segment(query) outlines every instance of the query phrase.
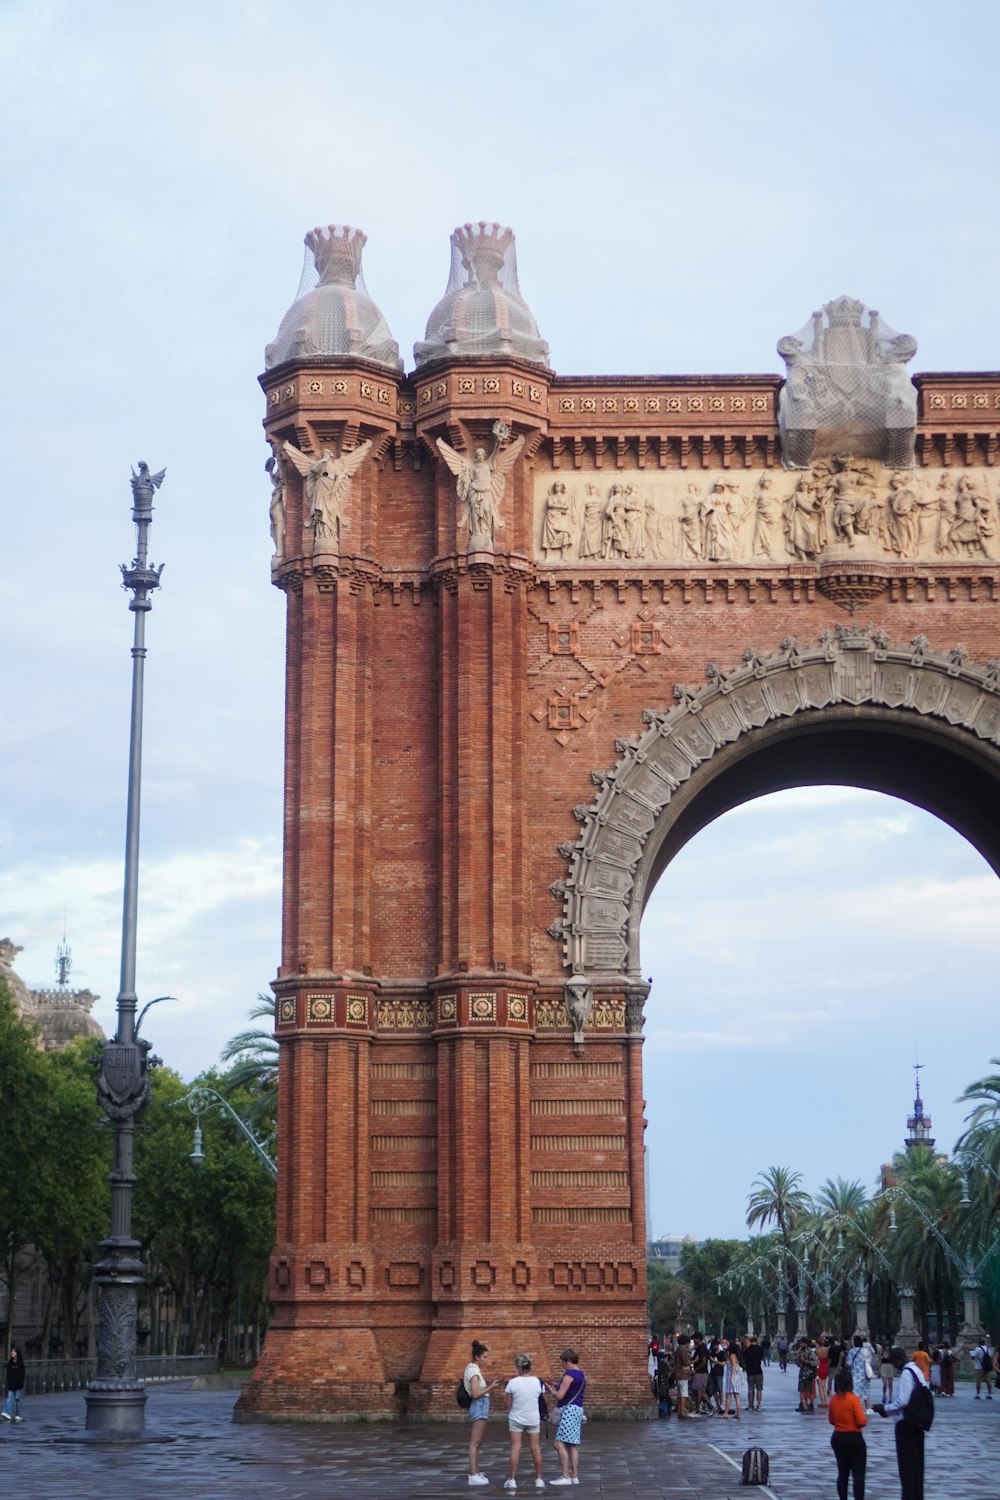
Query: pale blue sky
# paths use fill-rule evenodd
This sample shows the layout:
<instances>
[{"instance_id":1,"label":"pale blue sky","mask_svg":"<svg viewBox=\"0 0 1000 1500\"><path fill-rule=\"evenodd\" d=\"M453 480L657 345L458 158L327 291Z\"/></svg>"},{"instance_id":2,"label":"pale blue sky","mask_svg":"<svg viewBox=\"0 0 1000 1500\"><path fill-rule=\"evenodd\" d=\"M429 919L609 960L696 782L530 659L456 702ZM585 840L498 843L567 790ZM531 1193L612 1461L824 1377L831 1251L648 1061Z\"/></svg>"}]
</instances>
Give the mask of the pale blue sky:
<instances>
[{"instance_id":1,"label":"pale blue sky","mask_svg":"<svg viewBox=\"0 0 1000 1500\"><path fill-rule=\"evenodd\" d=\"M0 615L7 709L0 734L6 794L0 813L0 926L25 947L19 970L31 983L47 982L66 904L77 981L101 992L101 1020L111 1022L118 964L131 620L116 569L132 555L128 469L140 457L169 470L152 529L152 558L167 565L149 624L139 978L143 996L173 991L181 1004L154 1012L155 1049L188 1076L213 1061L277 966L283 606L268 580L267 492L257 372L299 279L302 235L312 225L346 221L367 230L366 280L407 357L447 279L449 231L467 218L498 218L516 229L522 285L561 373L779 370L774 344L828 298L848 291L920 341L914 369L997 368L999 358L995 4L850 4L438 4L56 3L7 1L0 9L4 320L3 403L7 451ZM737 811L698 837L664 877L644 924L644 961L657 980L647 1031L648 1097L675 1101L651 1106L654 1230L737 1232L754 1172L779 1160L802 1169L810 1187L837 1173L869 1180L901 1135L917 1046L936 1128L949 1145L959 1122L951 1100L995 1052L995 986L985 950L997 931L996 883L968 845L918 812L860 795L800 795ZM860 1086L867 1102L859 1127L838 1124Z\"/></svg>"}]
</instances>

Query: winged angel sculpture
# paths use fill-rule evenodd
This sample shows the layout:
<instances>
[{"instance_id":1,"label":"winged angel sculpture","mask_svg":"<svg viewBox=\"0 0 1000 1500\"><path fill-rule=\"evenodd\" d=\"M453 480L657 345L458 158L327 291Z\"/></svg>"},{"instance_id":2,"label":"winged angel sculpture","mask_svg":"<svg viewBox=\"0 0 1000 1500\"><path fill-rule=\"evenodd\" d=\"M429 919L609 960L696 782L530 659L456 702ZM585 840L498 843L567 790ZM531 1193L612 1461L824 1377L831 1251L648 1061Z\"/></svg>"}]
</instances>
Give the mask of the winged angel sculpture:
<instances>
[{"instance_id":1,"label":"winged angel sculpture","mask_svg":"<svg viewBox=\"0 0 1000 1500\"><path fill-rule=\"evenodd\" d=\"M329 449L324 448L319 456L306 455L286 440L283 451L303 479L309 522L313 531L313 552L339 552L340 529L349 524L344 507L350 491L351 479L372 449L372 442L367 440L359 446L335 459Z\"/></svg>"},{"instance_id":2,"label":"winged angel sculpture","mask_svg":"<svg viewBox=\"0 0 1000 1500\"><path fill-rule=\"evenodd\" d=\"M495 530L505 527L499 509L503 498L507 474L515 463L524 445L524 437L519 435L505 450L502 445L510 435L510 427L500 421L493 423L494 447L489 457L483 447L477 447L471 460L465 458L441 438L437 438L438 449L457 481L456 490L462 510L462 519L470 532L469 552L492 549Z\"/></svg>"}]
</instances>

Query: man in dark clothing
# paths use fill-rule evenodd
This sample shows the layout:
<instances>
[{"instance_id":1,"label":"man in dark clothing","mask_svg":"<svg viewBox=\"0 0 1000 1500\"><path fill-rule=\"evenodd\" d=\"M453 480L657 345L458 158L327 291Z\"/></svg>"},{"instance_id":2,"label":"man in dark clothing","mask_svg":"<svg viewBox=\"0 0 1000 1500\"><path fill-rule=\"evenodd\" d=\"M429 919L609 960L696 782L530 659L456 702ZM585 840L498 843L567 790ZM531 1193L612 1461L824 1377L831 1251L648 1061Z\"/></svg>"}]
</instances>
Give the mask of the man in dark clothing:
<instances>
[{"instance_id":1,"label":"man in dark clothing","mask_svg":"<svg viewBox=\"0 0 1000 1500\"><path fill-rule=\"evenodd\" d=\"M897 1384L895 1400L885 1403L875 1403L872 1409L881 1417L895 1417L895 1439L898 1471L901 1484L901 1500L924 1500L924 1432L921 1427L909 1424L904 1418L905 1409L917 1384L927 1386L928 1382L917 1364L912 1361L905 1364Z\"/></svg>"},{"instance_id":2,"label":"man in dark clothing","mask_svg":"<svg viewBox=\"0 0 1000 1500\"><path fill-rule=\"evenodd\" d=\"M751 1334L743 1355L743 1364L747 1379L748 1392L747 1397L748 1410L761 1410L763 1383L763 1370L764 1352L755 1334Z\"/></svg>"}]
</instances>

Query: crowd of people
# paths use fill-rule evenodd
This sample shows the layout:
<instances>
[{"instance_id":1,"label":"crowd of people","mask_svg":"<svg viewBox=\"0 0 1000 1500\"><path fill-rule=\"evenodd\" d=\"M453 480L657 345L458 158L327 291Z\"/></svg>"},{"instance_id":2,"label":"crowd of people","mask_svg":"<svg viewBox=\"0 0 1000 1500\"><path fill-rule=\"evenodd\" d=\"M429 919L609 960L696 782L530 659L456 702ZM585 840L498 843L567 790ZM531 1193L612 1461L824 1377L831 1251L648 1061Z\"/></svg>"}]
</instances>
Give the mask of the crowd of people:
<instances>
[{"instance_id":1,"label":"crowd of people","mask_svg":"<svg viewBox=\"0 0 1000 1500\"><path fill-rule=\"evenodd\" d=\"M864 1430L871 1415L893 1418L902 1500L923 1500L924 1435L933 1417L934 1397L953 1398L958 1351L946 1343L930 1348L922 1340L909 1357L899 1344L887 1340L876 1347L868 1337L802 1336L791 1342L782 1334L773 1343L767 1334L733 1340L681 1333L649 1341L649 1367L652 1391L662 1418L729 1417L741 1418L741 1409L762 1410L764 1373L774 1354L783 1373L791 1362L797 1369L798 1413L809 1414L825 1408L832 1431L831 1442L837 1466L837 1500L847 1500L849 1486L855 1500L864 1500L866 1461ZM983 1342L968 1352L975 1377L975 1399L992 1399L992 1383L1000 1391L1000 1352ZM881 1384L881 1400L873 1400L872 1392Z\"/></svg>"},{"instance_id":2,"label":"crowd of people","mask_svg":"<svg viewBox=\"0 0 1000 1500\"><path fill-rule=\"evenodd\" d=\"M679 1419L713 1416L742 1420L742 1410L761 1410L763 1397L764 1369L771 1361L772 1345L768 1334L759 1339L753 1334L739 1341L683 1333L661 1340L654 1337L649 1346L649 1373L660 1416L668 1418L674 1411Z\"/></svg>"}]
</instances>

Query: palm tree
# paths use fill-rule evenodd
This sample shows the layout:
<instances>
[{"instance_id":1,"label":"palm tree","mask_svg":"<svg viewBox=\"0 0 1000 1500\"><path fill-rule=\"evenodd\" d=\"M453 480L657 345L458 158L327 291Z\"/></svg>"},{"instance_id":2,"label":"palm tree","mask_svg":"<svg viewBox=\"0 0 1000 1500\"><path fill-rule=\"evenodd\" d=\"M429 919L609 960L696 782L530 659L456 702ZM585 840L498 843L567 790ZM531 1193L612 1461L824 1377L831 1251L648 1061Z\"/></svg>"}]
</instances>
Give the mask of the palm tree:
<instances>
[{"instance_id":1,"label":"palm tree","mask_svg":"<svg viewBox=\"0 0 1000 1500\"><path fill-rule=\"evenodd\" d=\"M823 1248L825 1264L829 1273L833 1275L836 1291L830 1303L830 1313L835 1315L840 1327L847 1328L851 1325L853 1292L850 1279L851 1269L860 1262L868 1263L869 1249L865 1239L869 1232L866 1212L868 1197L865 1187L857 1180L849 1181L839 1176L824 1182L814 1201L811 1227ZM869 1271L869 1296L871 1289L871 1276Z\"/></svg>"},{"instance_id":2,"label":"palm tree","mask_svg":"<svg viewBox=\"0 0 1000 1500\"><path fill-rule=\"evenodd\" d=\"M251 1028L236 1035L227 1043L221 1054L222 1062L233 1063L223 1081L223 1091L227 1093L246 1088L251 1100L242 1111L250 1123L267 1123L273 1130L277 1115L278 1062L278 1044L271 1030ZM256 1001L249 1011L250 1020L270 1019L273 1024L275 1003L272 997L259 993Z\"/></svg>"},{"instance_id":3,"label":"palm tree","mask_svg":"<svg viewBox=\"0 0 1000 1500\"><path fill-rule=\"evenodd\" d=\"M809 1196L800 1186L802 1178L800 1173L779 1166L770 1168L754 1180L748 1202L746 1221L748 1226L776 1224L784 1247L789 1250L792 1229L797 1221L807 1213L811 1206ZM798 1276L794 1269L790 1275L791 1293L798 1295ZM785 1310L787 1315L794 1315L790 1298Z\"/></svg>"},{"instance_id":4,"label":"palm tree","mask_svg":"<svg viewBox=\"0 0 1000 1500\"><path fill-rule=\"evenodd\" d=\"M960 1148L970 1135L985 1132L992 1134L1000 1128L1000 1072L976 1080L967 1087L957 1102L976 1102L976 1106L966 1117L967 1128L957 1144ZM990 1058L990 1064L1000 1069L1000 1057Z\"/></svg>"},{"instance_id":5,"label":"palm tree","mask_svg":"<svg viewBox=\"0 0 1000 1500\"><path fill-rule=\"evenodd\" d=\"M837 1216L844 1218L857 1219L860 1211L868 1201L867 1191L861 1183L856 1180L849 1182L839 1176L836 1180L828 1178L821 1187L815 1201L816 1210L822 1216Z\"/></svg>"},{"instance_id":6,"label":"palm tree","mask_svg":"<svg viewBox=\"0 0 1000 1500\"><path fill-rule=\"evenodd\" d=\"M748 1202L746 1220L748 1227L776 1223L784 1245L789 1245L790 1232L795 1223L810 1207L809 1195L800 1187L802 1174L785 1167L776 1166L770 1168L754 1180Z\"/></svg>"}]
</instances>

